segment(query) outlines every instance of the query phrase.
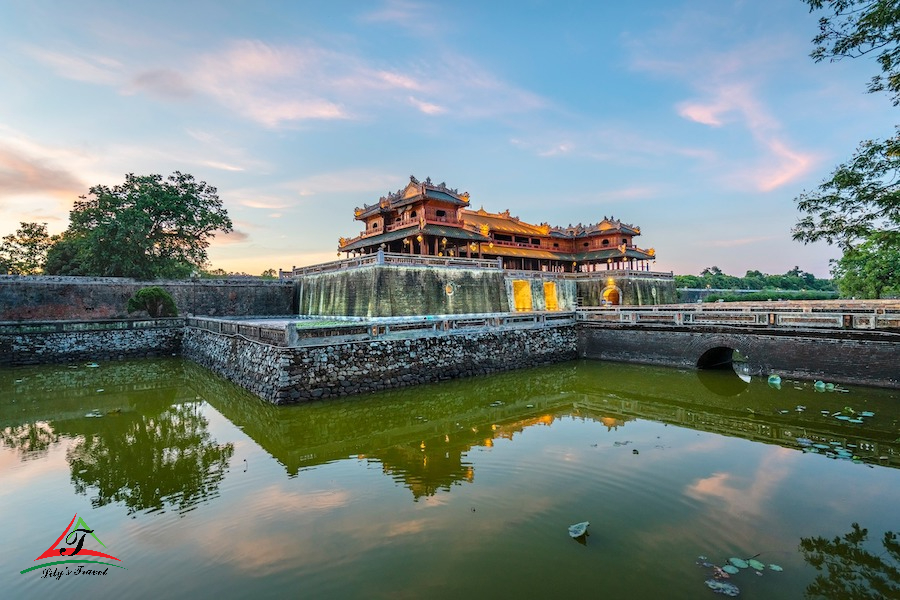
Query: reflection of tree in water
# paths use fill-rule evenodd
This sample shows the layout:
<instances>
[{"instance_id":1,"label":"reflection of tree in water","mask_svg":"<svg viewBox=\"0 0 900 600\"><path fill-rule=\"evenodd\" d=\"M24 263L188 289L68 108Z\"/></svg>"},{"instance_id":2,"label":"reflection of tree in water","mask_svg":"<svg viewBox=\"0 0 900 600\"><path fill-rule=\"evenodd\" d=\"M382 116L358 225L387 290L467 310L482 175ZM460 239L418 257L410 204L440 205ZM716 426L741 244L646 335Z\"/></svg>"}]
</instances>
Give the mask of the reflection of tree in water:
<instances>
[{"instance_id":1,"label":"reflection of tree in water","mask_svg":"<svg viewBox=\"0 0 900 600\"><path fill-rule=\"evenodd\" d=\"M102 419L104 427L97 433L88 433L67 451L72 481L78 493L87 494L89 488L96 488L96 495L92 499L92 506L97 507L120 501L132 512L173 506L183 513L200 502L215 496L234 451L233 444L220 445L210 438L207 419L202 416L199 403L171 405L158 414L142 416L130 413Z\"/></svg>"},{"instance_id":2,"label":"reflection of tree in water","mask_svg":"<svg viewBox=\"0 0 900 600\"><path fill-rule=\"evenodd\" d=\"M871 553L864 546L869 532L853 522L851 532L829 540L822 537L801 538L800 548L806 561L818 571L824 571L806 588L806 597L842 600L879 600L889 598L900 598L900 540L894 532L886 531L881 542L885 550L878 554Z\"/></svg>"},{"instance_id":3,"label":"reflection of tree in water","mask_svg":"<svg viewBox=\"0 0 900 600\"><path fill-rule=\"evenodd\" d=\"M51 445L59 441L59 436L48 423L39 421L18 426L5 428L0 433L0 438L5 446L17 450L22 461L40 458L46 455Z\"/></svg>"}]
</instances>

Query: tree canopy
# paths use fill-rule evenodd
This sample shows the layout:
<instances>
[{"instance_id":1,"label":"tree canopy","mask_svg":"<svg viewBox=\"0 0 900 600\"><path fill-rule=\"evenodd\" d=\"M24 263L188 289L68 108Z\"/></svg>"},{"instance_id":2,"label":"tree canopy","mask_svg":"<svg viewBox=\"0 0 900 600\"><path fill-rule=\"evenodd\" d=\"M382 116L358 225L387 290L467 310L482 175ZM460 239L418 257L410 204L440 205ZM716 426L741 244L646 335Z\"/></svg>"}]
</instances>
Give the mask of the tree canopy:
<instances>
[{"instance_id":1,"label":"tree canopy","mask_svg":"<svg viewBox=\"0 0 900 600\"><path fill-rule=\"evenodd\" d=\"M842 295L847 297L880 298L891 296L900 296L900 246L877 238L870 238L858 246L847 250L834 265L833 272Z\"/></svg>"},{"instance_id":2,"label":"tree canopy","mask_svg":"<svg viewBox=\"0 0 900 600\"><path fill-rule=\"evenodd\" d=\"M810 7L811 12L825 9L830 13L819 18L819 34L813 38L814 49L810 56L817 62L827 59L832 61L874 55L883 73L873 76L868 87L869 92L887 91L892 94L893 105L900 105L900 16L900 4L895 0L804 0Z\"/></svg>"},{"instance_id":3,"label":"tree canopy","mask_svg":"<svg viewBox=\"0 0 900 600\"><path fill-rule=\"evenodd\" d=\"M693 275L675 275L676 286L680 288L705 288L735 290L788 290L795 291L806 290L833 291L834 287L831 280L817 278L811 273L804 272L797 266L782 275L769 275L756 270L748 270L744 277L740 277L726 274L717 266L704 268L699 276Z\"/></svg>"},{"instance_id":4,"label":"tree canopy","mask_svg":"<svg viewBox=\"0 0 900 600\"><path fill-rule=\"evenodd\" d=\"M190 175L176 171L166 179L157 174L142 176L128 174L123 184L111 187L100 185L91 188L88 195L80 197L71 211L69 227L49 251L47 259L47 271L56 274L109 276L121 276L145 279L186 276L206 265L209 240L219 231L226 233L232 231L232 223L223 207L214 187L202 181L198 182Z\"/></svg>"},{"instance_id":5,"label":"tree canopy","mask_svg":"<svg viewBox=\"0 0 900 600\"><path fill-rule=\"evenodd\" d=\"M805 243L823 240L831 244L838 244L845 252L873 236L880 238L882 242L900 245L900 133L887 141L864 141L851 160L837 167L830 178L821 184L814 192L801 194L796 200L798 208L805 214L793 228L793 238Z\"/></svg>"},{"instance_id":6,"label":"tree canopy","mask_svg":"<svg viewBox=\"0 0 900 600\"><path fill-rule=\"evenodd\" d=\"M843 250L843 258L832 262L832 273L843 294L877 298L883 293L897 293L897 274L885 266L886 258L900 255L900 130L888 139L863 141L850 160L838 166L826 180L811 192L804 192L794 200L803 214L792 230L794 239L806 243L821 241L837 245ZM810 56L817 61L874 56L881 72L872 78L868 87L869 92L889 92L894 105L900 104L900 2L896 0L804 0L812 11L825 11L819 22L819 34L813 38L814 48ZM873 277L876 273L889 278L884 285L874 283Z\"/></svg>"},{"instance_id":7,"label":"tree canopy","mask_svg":"<svg viewBox=\"0 0 900 600\"><path fill-rule=\"evenodd\" d=\"M20 227L15 233L4 236L0 245L0 272L13 274L26 275L38 274L42 272L47 252L51 244L51 238L48 234L46 224L20 222Z\"/></svg>"}]
</instances>

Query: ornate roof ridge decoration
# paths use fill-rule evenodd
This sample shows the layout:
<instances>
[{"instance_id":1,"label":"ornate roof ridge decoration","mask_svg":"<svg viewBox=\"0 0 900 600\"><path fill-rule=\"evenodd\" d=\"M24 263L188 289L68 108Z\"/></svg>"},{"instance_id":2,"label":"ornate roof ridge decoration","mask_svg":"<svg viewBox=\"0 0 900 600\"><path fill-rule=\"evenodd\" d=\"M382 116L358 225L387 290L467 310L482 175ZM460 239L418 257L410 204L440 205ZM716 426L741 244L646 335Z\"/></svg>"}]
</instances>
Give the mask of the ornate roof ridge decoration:
<instances>
[{"instance_id":1,"label":"ornate roof ridge decoration","mask_svg":"<svg viewBox=\"0 0 900 600\"><path fill-rule=\"evenodd\" d=\"M420 182L414 175L410 175L410 183L406 186L394 192L390 192L380 197L376 203L370 205L364 203L362 208L356 207L354 212L357 217L372 209L380 208L385 209L391 208L392 203L412 197L408 193L411 186L417 188L418 194L425 196L428 190L443 192L452 196L466 205L468 205L470 196L469 192L465 191L460 193L458 188L449 188L445 182L434 184L429 176L424 181Z\"/></svg>"},{"instance_id":2,"label":"ornate roof ridge decoration","mask_svg":"<svg viewBox=\"0 0 900 600\"><path fill-rule=\"evenodd\" d=\"M579 223L575 225L570 224L566 227L551 226L551 231L563 234L576 236L605 231L614 231L629 230L638 236L640 233L640 228L632 224L625 223L618 219L612 216L608 217L604 216L602 220L597 223L585 225Z\"/></svg>"},{"instance_id":3,"label":"ornate roof ridge decoration","mask_svg":"<svg viewBox=\"0 0 900 600\"><path fill-rule=\"evenodd\" d=\"M511 216L509 208L502 212L494 213L487 211L482 206L479 210L475 211L467 209L463 209L467 212L481 216L493 217L500 218L504 218L513 221L517 223L521 222L520 217L516 216Z\"/></svg>"}]
</instances>

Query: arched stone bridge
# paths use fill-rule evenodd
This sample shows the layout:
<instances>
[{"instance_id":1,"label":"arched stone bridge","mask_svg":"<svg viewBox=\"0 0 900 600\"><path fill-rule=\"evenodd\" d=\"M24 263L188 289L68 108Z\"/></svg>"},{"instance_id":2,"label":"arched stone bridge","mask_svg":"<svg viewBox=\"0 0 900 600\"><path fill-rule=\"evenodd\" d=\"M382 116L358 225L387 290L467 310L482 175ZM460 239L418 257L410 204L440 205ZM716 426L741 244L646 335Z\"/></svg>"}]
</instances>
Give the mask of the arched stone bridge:
<instances>
[{"instance_id":1,"label":"arched stone bridge","mask_svg":"<svg viewBox=\"0 0 900 600\"><path fill-rule=\"evenodd\" d=\"M577 311L579 355L586 358L690 368L732 368L736 350L746 363L742 366L748 374L764 376L770 374L839 383L900 388L900 301L870 301L866 302L811 302L681 305L646 307L586 308Z\"/></svg>"}]
</instances>

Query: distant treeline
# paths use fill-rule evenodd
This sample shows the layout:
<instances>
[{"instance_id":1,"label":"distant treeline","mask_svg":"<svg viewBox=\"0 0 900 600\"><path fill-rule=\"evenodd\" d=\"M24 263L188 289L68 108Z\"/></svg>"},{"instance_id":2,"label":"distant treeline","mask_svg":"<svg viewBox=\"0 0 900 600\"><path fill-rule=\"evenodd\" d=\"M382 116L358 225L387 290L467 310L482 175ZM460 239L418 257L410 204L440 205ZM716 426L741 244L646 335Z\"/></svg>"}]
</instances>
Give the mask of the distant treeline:
<instances>
[{"instance_id":1,"label":"distant treeline","mask_svg":"<svg viewBox=\"0 0 900 600\"><path fill-rule=\"evenodd\" d=\"M764 290L759 292L739 293L713 293L703 298L703 302L716 302L720 300L726 302L737 302L791 300L826 300L836 298L839 292L817 291L777 290Z\"/></svg>"},{"instance_id":2,"label":"distant treeline","mask_svg":"<svg viewBox=\"0 0 900 600\"><path fill-rule=\"evenodd\" d=\"M813 274L802 271L798 266L781 275L769 275L756 270L747 271L743 278L723 273L718 267L714 266L702 271L699 276L691 275L675 275L676 287L681 288L732 290L761 290L767 292L763 297L755 298L755 294L741 294L736 297L743 300L774 299L785 296L774 292L781 291L806 292L829 292L825 295L813 295L809 299L829 298L837 295L837 290L832 280L816 278ZM791 294L791 298L798 298L800 294ZM716 299L724 297L720 294Z\"/></svg>"}]
</instances>

